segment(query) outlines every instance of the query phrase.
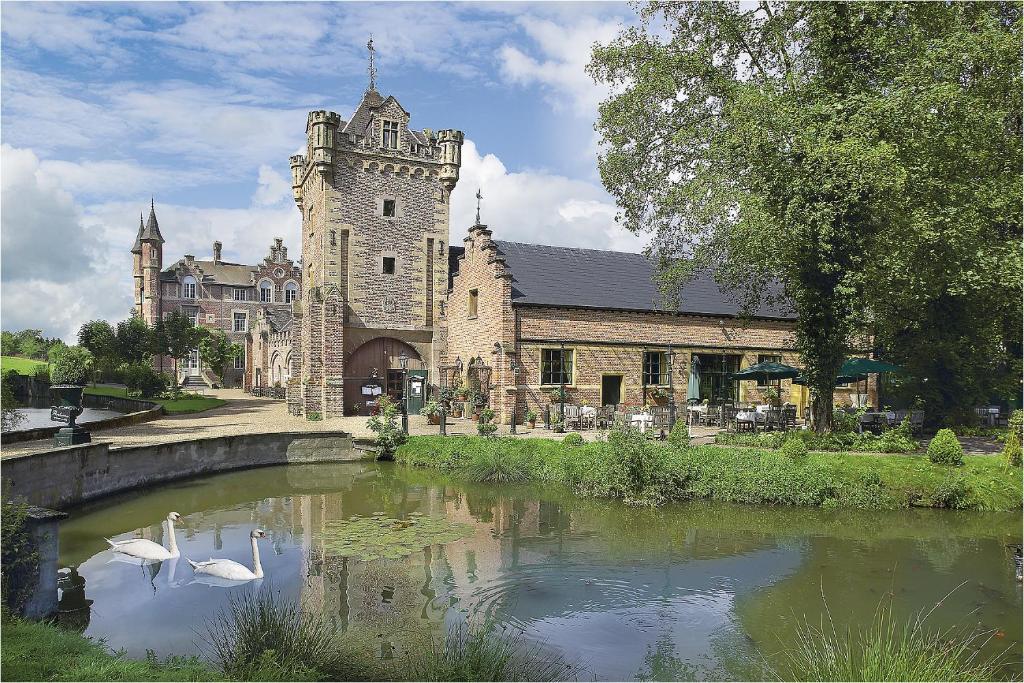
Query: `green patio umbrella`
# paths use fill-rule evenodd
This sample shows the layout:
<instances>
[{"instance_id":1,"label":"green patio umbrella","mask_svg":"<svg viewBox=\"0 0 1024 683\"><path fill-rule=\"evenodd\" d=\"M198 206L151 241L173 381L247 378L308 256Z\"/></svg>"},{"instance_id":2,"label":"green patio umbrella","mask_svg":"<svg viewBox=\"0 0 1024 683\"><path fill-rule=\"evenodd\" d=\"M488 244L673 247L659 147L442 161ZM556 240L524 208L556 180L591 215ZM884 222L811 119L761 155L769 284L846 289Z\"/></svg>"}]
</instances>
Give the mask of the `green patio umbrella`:
<instances>
[{"instance_id":1,"label":"green patio umbrella","mask_svg":"<svg viewBox=\"0 0 1024 683\"><path fill-rule=\"evenodd\" d=\"M687 394L687 401L699 402L700 398L700 364L697 356L693 356L691 363Z\"/></svg>"},{"instance_id":2,"label":"green patio umbrella","mask_svg":"<svg viewBox=\"0 0 1024 683\"><path fill-rule=\"evenodd\" d=\"M837 377L837 385L843 385L861 381L866 379L866 375L857 375L853 376L841 375ZM794 384L802 385L806 385L807 382L805 377L802 374L792 380Z\"/></svg>"},{"instance_id":3,"label":"green patio umbrella","mask_svg":"<svg viewBox=\"0 0 1024 683\"><path fill-rule=\"evenodd\" d=\"M765 361L748 367L738 372L731 374L731 378L737 380L757 380L763 384L767 384L769 380L793 379L799 376L801 371L797 368L777 362L769 361Z\"/></svg>"},{"instance_id":4,"label":"green patio umbrella","mask_svg":"<svg viewBox=\"0 0 1024 683\"><path fill-rule=\"evenodd\" d=\"M904 372L902 367L874 359L855 357L846 359L840 370L840 375L852 376L857 375L866 375L871 373Z\"/></svg>"}]
</instances>

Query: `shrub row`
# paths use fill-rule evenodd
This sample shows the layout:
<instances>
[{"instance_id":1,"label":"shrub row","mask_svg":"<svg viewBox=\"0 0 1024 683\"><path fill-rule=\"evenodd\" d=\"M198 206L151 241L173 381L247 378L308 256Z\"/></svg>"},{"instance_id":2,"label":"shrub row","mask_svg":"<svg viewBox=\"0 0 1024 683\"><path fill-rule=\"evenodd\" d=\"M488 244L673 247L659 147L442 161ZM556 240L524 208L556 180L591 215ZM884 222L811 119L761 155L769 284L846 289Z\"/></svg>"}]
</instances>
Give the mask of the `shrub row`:
<instances>
[{"instance_id":1,"label":"shrub row","mask_svg":"<svg viewBox=\"0 0 1024 683\"><path fill-rule=\"evenodd\" d=\"M567 485L581 495L617 498L634 505L656 505L667 501L697 498L746 503L887 509L920 506L928 507L1015 510L1021 509L1020 469L1006 467L1000 459L979 457L958 468L933 463L923 456L886 457L845 453L809 453L803 440L793 435L775 451L715 446L690 447L670 438L669 442L654 442L632 430L613 430L606 440L572 445L544 439L456 437L413 437L396 452L396 460L413 466L437 468L475 481L496 482L552 481Z\"/></svg>"},{"instance_id":2,"label":"shrub row","mask_svg":"<svg viewBox=\"0 0 1024 683\"><path fill-rule=\"evenodd\" d=\"M909 421L905 420L899 427L884 431L880 436L867 432L859 434L854 432L835 432L820 434L810 430L797 430L788 432L734 433L720 433L716 435L716 443L722 445L735 445L771 449L780 448L785 440L794 436L800 438L810 451L844 451L890 453L912 453L921 447L912 435Z\"/></svg>"}]
</instances>

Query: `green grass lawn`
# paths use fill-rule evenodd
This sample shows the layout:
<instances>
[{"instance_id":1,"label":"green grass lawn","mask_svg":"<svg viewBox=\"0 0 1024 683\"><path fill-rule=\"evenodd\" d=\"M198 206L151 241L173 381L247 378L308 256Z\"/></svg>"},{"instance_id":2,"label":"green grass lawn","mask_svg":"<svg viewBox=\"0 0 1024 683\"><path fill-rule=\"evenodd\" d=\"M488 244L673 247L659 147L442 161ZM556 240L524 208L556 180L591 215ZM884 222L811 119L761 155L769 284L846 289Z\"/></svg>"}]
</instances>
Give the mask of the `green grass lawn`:
<instances>
[{"instance_id":1,"label":"green grass lawn","mask_svg":"<svg viewBox=\"0 0 1024 683\"><path fill-rule=\"evenodd\" d=\"M0 356L0 371L5 372L13 370L22 375L33 376L39 367L45 367L48 365L45 361L41 361L27 358L12 356Z\"/></svg>"},{"instance_id":2,"label":"green grass lawn","mask_svg":"<svg viewBox=\"0 0 1024 683\"><path fill-rule=\"evenodd\" d=\"M212 397L197 397L199 398L165 399L145 399L159 404L163 406L167 414L179 414L196 413L223 406L227 404L225 400ZM96 395L120 397L127 397L125 389L120 387L101 386L91 387L85 388L85 393Z\"/></svg>"},{"instance_id":3,"label":"green grass lawn","mask_svg":"<svg viewBox=\"0 0 1024 683\"><path fill-rule=\"evenodd\" d=\"M191 658L174 658L162 661L151 658L144 660L133 660L111 652L100 643L73 633L45 624L9 619L5 619L2 628L3 647L0 656L0 669L4 680L33 681L192 681L223 680L219 674L197 659Z\"/></svg>"}]
</instances>

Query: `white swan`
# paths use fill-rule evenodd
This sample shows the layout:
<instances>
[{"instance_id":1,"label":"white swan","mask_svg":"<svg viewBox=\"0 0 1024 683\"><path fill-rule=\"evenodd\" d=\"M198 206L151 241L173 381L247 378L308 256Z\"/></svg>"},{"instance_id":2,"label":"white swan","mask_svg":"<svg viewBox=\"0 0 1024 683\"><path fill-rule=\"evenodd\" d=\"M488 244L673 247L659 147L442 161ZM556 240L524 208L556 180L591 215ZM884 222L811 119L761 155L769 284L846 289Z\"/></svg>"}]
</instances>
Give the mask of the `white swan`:
<instances>
[{"instance_id":1,"label":"white swan","mask_svg":"<svg viewBox=\"0 0 1024 683\"><path fill-rule=\"evenodd\" d=\"M206 574L211 576L234 581L246 581L264 578L257 545L257 539L266 537L264 530L254 529L250 535L254 569L252 570L237 562L227 559L213 559L203 562L195 562L188 560L196 574Z\"/></svg>"},{"instance_id":2,"label":"white swan","mask_svg":"<svg viewBox=\"0 0 1024 683\"><path fill-rule=\"evenodd\" d=\"M160 561L178 557L180 554L176 542L173 523L182 517L176 512L170 512L166 518L168 530L169 549L148 539L134 539L119 541L114 541L110 539L105 539L115 553L119 553L143 560Z\"/></svg>"}]
</instances>

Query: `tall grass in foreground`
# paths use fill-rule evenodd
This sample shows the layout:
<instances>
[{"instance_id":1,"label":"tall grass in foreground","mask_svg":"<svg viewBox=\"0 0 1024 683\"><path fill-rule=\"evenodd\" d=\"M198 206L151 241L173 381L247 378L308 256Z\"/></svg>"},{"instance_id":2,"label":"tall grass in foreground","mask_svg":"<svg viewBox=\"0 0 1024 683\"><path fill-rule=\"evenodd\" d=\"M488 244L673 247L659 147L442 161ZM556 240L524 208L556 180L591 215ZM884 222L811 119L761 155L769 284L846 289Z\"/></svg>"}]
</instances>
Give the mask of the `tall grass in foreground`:
<instances>
[{"instance_id":1,"label":"tall grass in foreground","mask_svg":"<svg viewBox=\"0 0 1024 683\"><path fill-rule=\"evenodd\" d=\"M872 624L861 629L838 629L825 605L828 619L816 627L806 622L798 629L796 646L781 653L779 665L768 669L777 680L818 681L977 681L1006 680L1012 663L1003 653L984 657L980 652L995 635L995 631L984 631L957 626L943 630L930 628L927 623L928 618L940 603L904 622L893 617L891 605L879 608ZM1019 668L1014 676L1019 680Z\"/></svg>"},{"instance_id":2,"label":"tall grass in foreground","mask_svg":"<svg viewBox=\"0 0 1024 683\"><path fill-rule=\"evenodd\" d=\"M278 602L268 590L231 599L229 606L208 623L203 638L212 659L225 675L236 680L280 681L295 680L355 681L374 680L445 681L547 681L575 679L575 668L527 644L520 634L510 636L493 634L487 627L452 629L438 643L418 632L405 633L416 642L406 653L385 660L381 640L355 631L338 632L318 613L303 612L294 603Z\"/></svg>"}]
</instances>

